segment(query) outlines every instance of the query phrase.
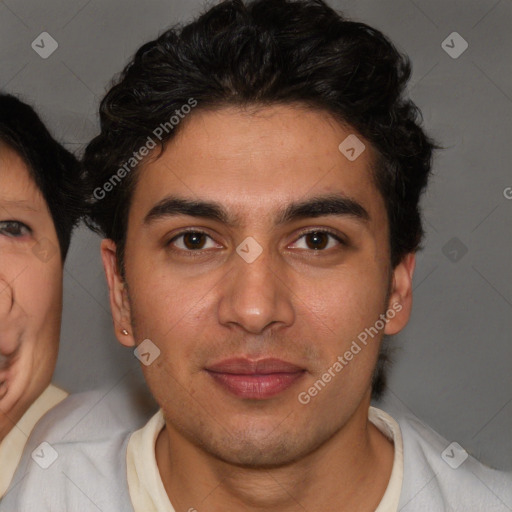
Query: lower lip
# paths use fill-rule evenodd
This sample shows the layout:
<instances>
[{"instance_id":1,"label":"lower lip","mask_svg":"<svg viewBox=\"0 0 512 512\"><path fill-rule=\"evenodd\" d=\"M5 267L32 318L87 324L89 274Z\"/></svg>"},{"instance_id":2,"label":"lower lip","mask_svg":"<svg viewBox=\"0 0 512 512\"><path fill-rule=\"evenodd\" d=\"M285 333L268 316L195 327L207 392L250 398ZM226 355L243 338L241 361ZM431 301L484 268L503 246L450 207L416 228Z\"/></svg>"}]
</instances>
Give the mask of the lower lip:
<instances>
[{"instance_id":1,"label":"lower lip","mask_svg":"<svg viewBox=\"0 0 512 512\"><path fill-rule=\"evenodd\" d=\"M280 373L252 375L238 374L220 373L207 371L214 379L218 383L225 389L234 395L238 397L249 399L265 399L273 397L283 392L291 386L303 376L304 371L292 373Z\"/></svg>"}]
</instances>

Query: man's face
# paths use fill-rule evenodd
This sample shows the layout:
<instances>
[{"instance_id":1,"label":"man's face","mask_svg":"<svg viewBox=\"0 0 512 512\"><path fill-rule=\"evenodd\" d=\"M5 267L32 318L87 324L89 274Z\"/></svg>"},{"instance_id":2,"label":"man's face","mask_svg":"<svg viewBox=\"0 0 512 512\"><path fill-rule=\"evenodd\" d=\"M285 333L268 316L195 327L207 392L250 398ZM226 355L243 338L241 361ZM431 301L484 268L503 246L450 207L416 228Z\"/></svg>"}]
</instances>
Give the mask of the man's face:
<instances>
[{"instance_id":1,"label":"man's face","mask_svg":"<svg viewBox=\"0 0 512 512\"><path fill-rule=\"evenodd\" d=\"M0 144L0 441L49 383L54 369L57 355L62 305L62 268L57 236L52 219L43 196L31 177L23 160L7 146Z\"/></svg>"},{"instance_id":2,"label":"man's face","mask_svg":"<svg viewBox=\"0 0 512 512\"><path fill-rule=\"evenodd\" d=\"M252 114L233 109L194 113L177 137L169 143L161 157L150 161L140 170L129 213L125 255L126 288L114 271L113 245L108 241L103 242L103 255L111 288L114 316L120 328L131 325L134 343L149 339L161 353L144 371L150 390L164 411L168 429L224 461L258 466L285 464L311 453L359 414L366 415L371 392L371 378L383 333L393 334L403 327L409 313L412 257L393 271L390 266L389 231L384 201L373 183L370 168L374 156L368 143L360 156L351 162L337 147L354 131L340 126L324 113L290 106L272 106ZM397 301L402 303L391 319L357 351L352 343ZM214 218L211 209L174 200L215 204L226 218ZM307 391L331 368L331 380L316 393ZM352 347L352 356L337 372L335 363ZM132 344L132 336L123 337L124 344Z\"/></svg>"}]
</instances>

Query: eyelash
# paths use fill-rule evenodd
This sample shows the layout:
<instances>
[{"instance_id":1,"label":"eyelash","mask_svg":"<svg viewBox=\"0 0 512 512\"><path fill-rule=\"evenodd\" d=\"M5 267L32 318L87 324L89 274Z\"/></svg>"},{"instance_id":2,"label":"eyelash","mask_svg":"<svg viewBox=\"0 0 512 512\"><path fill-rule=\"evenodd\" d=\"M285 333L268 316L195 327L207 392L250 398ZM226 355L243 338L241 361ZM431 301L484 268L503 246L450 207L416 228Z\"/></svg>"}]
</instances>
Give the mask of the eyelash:
<instances>
[{"instance_id":1,"label":"eyelash","mask_svg":"<svg viewBox=\"0 0 512 512\"><path fill-rule=\"evenodd\" d=\"M0 234L4 234L6 236L10 238L20 238L27 234L31 234L32 232L31 228L25 224L21 222L14 220L8 220L4 221L0 221ZM6 233L7 229L14 227L18 229L18 231L22 231L21 234L14 234ZM22 232L26 229L27 233Z\"/></svg>"},{"instance_id":2,"label":"eyelash","mask_svg":"<svg viewBox=\"0 0 512 512\"><path fill-rule=\"evenodd\" d=\"M311 229L301 232L295 241L295 242L308 235L315 233L326 234L330 236L343 246L347 246L348 244L340 235L326 228L320 229ZM213 238L206 232L199 229L189 229L180 232L174 236L166 243L166 247L171 247L173 242L189 233L200 234L204 235L213 240ZM177 253L185 254L189 257L200 257L205 249L190 250L180 249L175 249L171 248L170 251ZM308 250L312 252L325 252L330 249L322 249L320 250L310 249Z\"/></svg>"}]
</instances>

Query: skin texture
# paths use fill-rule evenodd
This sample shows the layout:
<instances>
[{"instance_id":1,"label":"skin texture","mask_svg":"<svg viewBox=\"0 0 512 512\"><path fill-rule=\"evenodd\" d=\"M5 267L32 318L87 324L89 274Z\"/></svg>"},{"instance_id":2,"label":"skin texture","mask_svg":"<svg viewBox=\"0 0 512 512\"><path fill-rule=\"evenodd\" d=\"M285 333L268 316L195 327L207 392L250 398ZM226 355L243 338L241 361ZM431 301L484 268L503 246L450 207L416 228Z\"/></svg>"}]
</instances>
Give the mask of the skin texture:
<instances>
[{"instance_id":1,"label":"skin texture","mask_svg":"<svg viewBox=\"0 0 512 512\"><path fill-rule=\"evenodd\" d=\"M373 156L371 145L352 163L337 148L353 130L337 123L325 113L284 104L247 112L233 108L195 112L159 158L150 158L140 170L129 213L125 259L125 283L119 274L113 241L103 240L102 255L110 290L114 321L120 342L131 347L148 338L161 350L160 357L143 369L148 385L164 412L167 424L157 440L156 457L164 485L177 512L194 507L201 511L375 510L388 483L393 459L393 445L367 420L372 378L381 336L401 331L410 316L414 255L408 255L395 269L391 269L385 205L371 178ZM231 394L215 382L205 368L228 357L245 357L253 360L275 357L304 368L302 377L282 393L266 400L246 399ZM278 212L291 203L333 194L352 198L369 213L366 221L350 215L310 217L277 224ZM386 325L307 406L298 402L298 393L306 391L350 346L353 340L397 302L402 308ZM191 216L162 216L144 223L147 212L168 195L220 203L229 215L238 217L237 225ZM248 237L253 237L263 249L260 257L248 264L235 250ZM202 250L191 250L184 237L176 238L187 227L208 233ZM320 250L303 231L327 230L346 241L344 245L328 237ZM128 336L119 333L125 327Z\"/></svg>"},{"instance_id":2,"label":"skin texture","mask_svg":"<svg viewBox=\"0 0 512 512\"><path fill-rule=\"evenodd\" d=\"M31 405L50 383L57 359L62 307L62 267L57 234L47 205L40 191L31 177L26 165L19 155L4 144L0 144L0 373L0 441L4 438ZM47 249L46 255L40 252Z\"/></svg>"}]
</instances>

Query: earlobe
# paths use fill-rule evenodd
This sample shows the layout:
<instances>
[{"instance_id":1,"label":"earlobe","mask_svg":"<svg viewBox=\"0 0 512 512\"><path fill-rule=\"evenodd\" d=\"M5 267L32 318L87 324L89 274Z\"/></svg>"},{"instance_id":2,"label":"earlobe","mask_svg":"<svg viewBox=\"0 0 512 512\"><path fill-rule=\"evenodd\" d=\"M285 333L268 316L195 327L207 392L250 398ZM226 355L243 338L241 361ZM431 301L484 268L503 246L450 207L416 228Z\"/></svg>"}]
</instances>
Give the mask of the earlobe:
<instances>
[{"instance_id":1,"label":"earlobe","mask_svg":"<svg viewBox=\"0 0 512 512\"><path fill-rule=\"evenodd\" d=\"M415 265L415 253L407 253L393 271L392 284L388 305L388 321L385 328L385 335L392 335L401 331L405 326L409 320L412 309L412 283Z\"/></svg>"},{"instance_id":2,"label":"earlobe","mask_svg":"<svg viewBox=\"0 0 512 512\"><path fill-rule=\"evenodd\" d=\"M127 294L126 286L118 268L116 252L116 245L111 239L104 239L101 243L101 254L109 291L109 297L115 332L118 341L123 345L128 347L135 346L135 341L131 332L131 315L129 302Z\"/></svg>"}]
</instances>

